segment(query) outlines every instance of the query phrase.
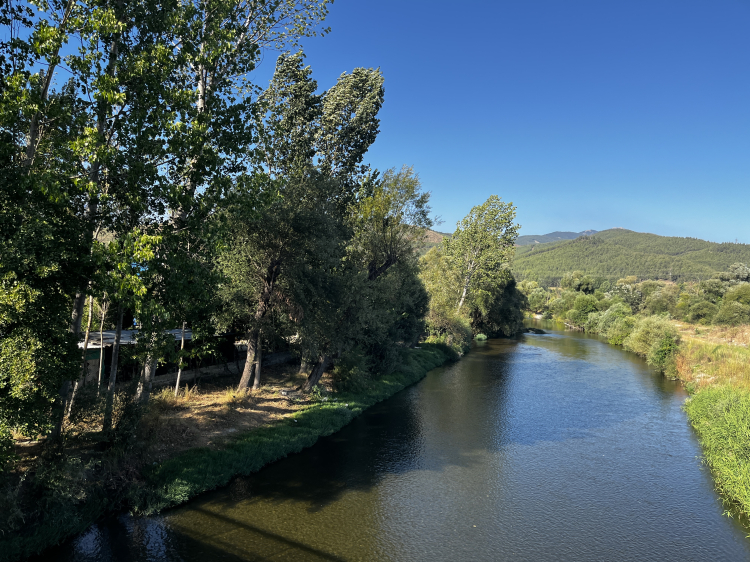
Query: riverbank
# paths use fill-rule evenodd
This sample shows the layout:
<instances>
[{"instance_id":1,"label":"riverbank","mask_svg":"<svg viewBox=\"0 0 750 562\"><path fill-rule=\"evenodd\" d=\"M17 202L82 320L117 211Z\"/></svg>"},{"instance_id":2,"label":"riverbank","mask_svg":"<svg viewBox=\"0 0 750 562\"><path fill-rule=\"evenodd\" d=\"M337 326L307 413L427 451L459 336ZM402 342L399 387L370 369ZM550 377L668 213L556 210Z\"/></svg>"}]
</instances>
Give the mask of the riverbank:
<instances>
[{"instance_id":1,"label":"riverbank","mask_svg":"<svg viewBox=\"0 0 750 562\"><path fill-rule=\"evenodd\" d=\"M690 394L684 408L702 446L705 464L710 467L717 488L727 500L727 512L750 516L750 350L747 346L728 342L720 343L685 338L681 343L679 350L674 359L676 376L683 381Z\"/></svg>"},{"instance_id":2,"label":"riverbank","mask_svg":"<svg viewBox=\"0 0 750 562\"><path fill-rule=\"evenodd\" d=\"M395 372L372 381L359 393L344 392L318 397L294 408L277 419L255 429L226 434L220 446L207 446L189 449L154 464L136 467L128 465L128 455L123 455L118 464L103 468L109 478L93 479L81 475L89 463L102 464L102 460L81 458L74 464L66 463L65 474L57 475L54 480L68 493L48 496L47 505L40 506L40 519L34 523L26 522L13 534L4 536L0 542L0 560L12 560L22 558L38 552L84 530L103 515L121 510L127 510L139 514L151 514L187 501L200 493L226 485L234 476L251 474L268 464L312 445L321 437L338 431L364 410L423 378L429 371L451 360L453 356L444 346L424 344L419 349L403 349L400 366ZM74 486L69 479L78 477Z\"/></svg>"}]
</instances>

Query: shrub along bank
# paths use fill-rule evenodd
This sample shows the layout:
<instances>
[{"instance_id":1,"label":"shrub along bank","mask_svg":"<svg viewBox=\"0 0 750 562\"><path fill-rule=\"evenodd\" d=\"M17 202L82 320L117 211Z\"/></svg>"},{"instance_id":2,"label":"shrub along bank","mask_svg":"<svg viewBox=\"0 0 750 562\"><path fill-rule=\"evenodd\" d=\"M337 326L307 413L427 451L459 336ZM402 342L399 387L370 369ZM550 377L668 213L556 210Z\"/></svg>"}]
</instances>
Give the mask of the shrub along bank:
<instances>
[{"instance_id":1,"label":"shrub along bank","mask_svg":"<svg viewBox=\"0 0 750 562\"><path fill-rule=\"evenodd\" d=\"M234 476L253 473L268 464L313 445L319 438L336 432L369 407L420 380L431 370L458 357L447 345L423 344L417 349L401 349L400 367L392 373L369 381L356 392L340 392L315 402L307 408L279 421L240 435L222 449L197 448L186 451L158 465L144 469L115 484L112 479L94 480L80 476L89 468L83 463L49 463L45 465L58 467L50 479L59 482L57 487L69 490L64 499L57 493L41 499L39 520L18 526L17 531L0 536L0 560L14 560L31 555L82 531L108 512L125 509L145 516L185 502L203 492L223 486ZM12 516L12 506L3 506L5 515ZM108 459L108 463L116 463L117 459Z\"/></svg>"}]
</instances>

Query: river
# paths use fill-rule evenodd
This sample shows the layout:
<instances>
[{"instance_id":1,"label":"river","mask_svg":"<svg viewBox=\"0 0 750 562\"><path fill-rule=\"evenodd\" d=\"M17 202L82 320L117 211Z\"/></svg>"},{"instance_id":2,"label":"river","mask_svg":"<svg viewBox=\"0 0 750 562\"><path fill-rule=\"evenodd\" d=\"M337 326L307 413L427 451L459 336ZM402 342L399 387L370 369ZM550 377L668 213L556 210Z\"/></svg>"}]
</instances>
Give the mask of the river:
<instances>
[{"instance_id":1,"label":"river","mask_svg":"<svg viewBox=\"0 0 750 562\"><path fill-rule=\"evenodd\" d=\"M462 361L432 371L423 381L369 410L338 433L251 476L235 479L229 487L204 495L181 507L152 518L115 517L93 526L84 535L45 553L44 560L88 561L389 560L399 561L514 560L598 561L603 560L750 560L748 529L727 516L707 470L701 466L699 445L681 407L687 395L679 385L654 372L642 360L594 337L552 329L546 334L479 342Z\"/></svg>"}]
</instances>

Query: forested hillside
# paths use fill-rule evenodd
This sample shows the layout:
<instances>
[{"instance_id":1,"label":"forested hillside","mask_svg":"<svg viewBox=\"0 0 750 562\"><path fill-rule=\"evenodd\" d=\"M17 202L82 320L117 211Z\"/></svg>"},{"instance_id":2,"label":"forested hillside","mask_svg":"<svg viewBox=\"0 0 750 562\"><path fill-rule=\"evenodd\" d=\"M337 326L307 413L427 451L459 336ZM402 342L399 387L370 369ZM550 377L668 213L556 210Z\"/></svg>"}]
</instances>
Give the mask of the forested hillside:
<instances>
[{"instance_id":1,"label":"forested hillside","mask_svg":"<svg viewBox=\"0 0 750 562\"><path fill-rule=\"evenodd\" d=\"M541 244L575 239L581 236L586 236L595 234L598 232L594 230L588 230L581 232L564 232L558 231L543 235L527 235L519 236L516 242L516 246L523 246Z\"/></svg>"},{"instance_id":2,"label":"forested hillside","mask_svg":"<svg viewBox=\"0 0 750 562\"><path fill-rule=\"evenodd\" d=\"M513 269L517 279L533 279L544 285L556 284L565 272L576 270L613 280L632 275L642 279L661 279L679 281L710 279L715 271L723 271L736 262L748 263L750 259L750 245L730 243L715 243L693 238L667 237L621 229L611 229L592 236L580 237L574 240L517 248Z\"/></svg>"}]
</instances>

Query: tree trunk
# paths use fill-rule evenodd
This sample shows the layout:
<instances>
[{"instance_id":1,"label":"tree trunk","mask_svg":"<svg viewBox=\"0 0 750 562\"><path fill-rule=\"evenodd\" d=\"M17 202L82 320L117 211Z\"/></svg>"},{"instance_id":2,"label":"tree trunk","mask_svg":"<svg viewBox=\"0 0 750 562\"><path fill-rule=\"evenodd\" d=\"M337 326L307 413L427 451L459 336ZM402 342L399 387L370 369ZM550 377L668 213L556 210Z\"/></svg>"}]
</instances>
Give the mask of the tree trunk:
<instances>
[{"instance_id":1,"label":"tree trunk","mask_svg":"<svg viewBox=\"0 0 750 562\"><path fill-rule=\"evenodd\" d=\"M298 374L301 375L308 376L310 372L310 365L303 359L301 362Z\"/></svg>"},{"instance_id":2,"label":"tree trunk","mask_svg":"<svg viewBox=\"0 0 750 562\"><path fill-rule=\"evenodd\" d=\"M465 280L461 297L457 308L457 312L461 312L460 311L465 301L468 291L473 271L470 270Z\"/></svg>"},{"instance_id":3,"label":"tree trunk","mask_svg":"<svg viewBox=\"0 0 750 562\"><path fill-rule=\"evenodd\" d=\"M251 378L253 365L255 362L255 356L259 348L259 339L261 322L268 311L269 305L274 289L276 280L280 272L280 264L279 260L273 260L267 269L265 280L265 286L260 296L259 301L254 320L257 327L250 331L248 338L248 350L247 357L241 380L238 386L238 391L247 390ZM258 371L255 378L259 381L260 375ZM251 346L257 346L253 348L251 354Z\"/></svg>"},{"instance_id":4,"label":"tree trunk","mask_svg":"<svg viewBox=\"0 0 750 562\"><path fill-rule=\"evenodd\" d=\"M158 365L158 361L155 356L149 355L146 360L146 363L144 367L143 374L139 383L136 397L136 401L144 405L148 403L152 388L154 375Z\"/></svg>"},{"instance_id":5,"label":"tree trunk","mask_svg":"<svg viewBox=\"0 0 750 562\"><path fill-rule=\"evenodd\" d=\"M184 340L186 322L182 322L181 338L181 342L179 360L177 377L174 396L177 398L180 384L180 380L183 367L182 358L183 360L182 353L184 349L184 345L185 339Z\"/></svg>"},{"instance_id":6,"label":"tree trunk","mask_svg":"<svg viewBox=\"0 0 750 562\"><path fill-rule=\"evenodd\" d=\"M319 359L313 366L307 379L302 388L302 392L307 393L309 392L318 384L330 361L330 357L327 355L322 355Z\"/></svg>"},{"instance_id":7,"label":"tree trunk","mask_svg":"<svg viewBox=\"0 0 750 562\"><path fill-rule=\"evenodd\" d=\"M82 366L80 378L75 383L67 407L67 416L69 417L72 411L73 404L79 387L83 385L85 381L85 377L87 373L87 362L86 357L90 336L90 332L93 314L93 294L89 298L89 309L87 326L85 334L82 356Z\"/></svg>"},{"instance_id":8,"label":"tree trunk","mask_svg":"<svg viewBox=\"0 0 750 562\"><path fill-rule=\"evenodd\" d=\"M106 313L107 308L106 297L106 293L105 293L101 308L101 315L99 335L100 337L100 353L98 373L97 388L97 398L99 397L101 390L103 370L104 356L104 350L103 329Z\"/></svg>"},{"instance_id":9,"label":"tree trunk","mask_svg":"<svg viewBox=\"0 0 750 562\"><path fill-rule=\"evenodd\" d=\"M67 403L71 389L71 380L65 380L61 385L53 410L52 415L55 422L50 435L51 439L56 440L61 436L63 424L67 408ZM85 300L85 294L82 292L78 292L74 301L73 311L71 317L71 323L69 327L69 331L77 336L80 334L82 317Z\"/></svg>"},{"instance_id":10,"label":"tree trunk","mask_svg":"<svg viewBox=\"0 0 750 562\"><path fill-rule=\"evenodd\" d=\"M112 356L111 368L109 378L106 400L103 424L103 430L106 432L112 430L112 418L115 389L118 364L118 360L121 337L123 317L124 313L122 301L118 305L116 330Z\"/></svg>"},{"instance_id":11,"label":"tree trunk","mask_svg":"<svg viewBox=\"0 0 750 562\"><path fill-rule=\"evenodd\" d=\"M255 376L253 386L253 390L257 390L260 388L261 380L262 354L262 344L260 332L257 338L256 351L256 355Z\"/></svg>"},{"instance_id":12,"label":"tree trunk","mask_svg":"<svg viewBox=\"0 0 750 562\"><path fill-rule=\"evenodd\" d=\"M247 354L242 376L238 387L238 391L247 390L248 387L253 374L253 368L255 360L256 349L255 349L257 337L257 332L253 331L248 335Z\"/></svg>"}]
</instances>

